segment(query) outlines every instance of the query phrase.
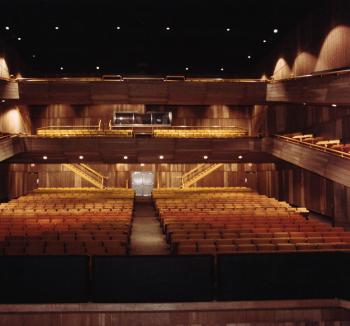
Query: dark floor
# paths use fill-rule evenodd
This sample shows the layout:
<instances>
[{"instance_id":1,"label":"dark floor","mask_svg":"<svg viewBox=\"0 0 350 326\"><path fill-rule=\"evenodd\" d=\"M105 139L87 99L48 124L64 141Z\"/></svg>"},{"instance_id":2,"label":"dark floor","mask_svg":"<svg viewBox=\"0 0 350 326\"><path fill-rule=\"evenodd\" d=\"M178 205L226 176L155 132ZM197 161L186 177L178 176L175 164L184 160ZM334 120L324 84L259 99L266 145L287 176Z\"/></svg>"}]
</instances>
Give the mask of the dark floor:
<instances>
[{"instance_id":1,"label":"dark floor","mask_svg":"<svg viewBox=\"0 0 350 326\"><path fill-rule=\"evenodd\" d=\"M156 213L153 206L153 202L151 198L135 198L134 215L130 246L130 255L166 255L170 253L167 243L161 229L159 221L157 220Z\"/></svg>"}]
</instances>

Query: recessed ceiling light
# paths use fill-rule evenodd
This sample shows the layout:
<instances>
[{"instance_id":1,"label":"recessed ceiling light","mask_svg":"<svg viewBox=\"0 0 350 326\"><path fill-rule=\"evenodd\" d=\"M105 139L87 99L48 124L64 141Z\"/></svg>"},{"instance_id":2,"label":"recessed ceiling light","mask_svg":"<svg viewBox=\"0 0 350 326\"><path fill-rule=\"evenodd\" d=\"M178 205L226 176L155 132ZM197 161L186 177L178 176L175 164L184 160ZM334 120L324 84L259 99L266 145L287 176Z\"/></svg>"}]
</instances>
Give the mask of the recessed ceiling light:
<instances>
[{"instance_id":1,"label":"recessed ceiling light","mask_svg":"<svg viewBox=\"0 0 350 326\"><path fill-rule=\"evenodd\" d=\"M226 31L229 32L230 30L230 28L226 28Z\"/></svg>"},{"instance_id":2,"label":"recessed ceiling light","mask_svg":"<svg viewBox=\"0 0 350 326\"><path fill-rule=\"evenodd\" d=\"M35 167L35 163L31 163L30 166L31 167Z\"/></svg>"},{"instance_id":3,"label":"recessed ceiling light","mask_svg":"<svg viewBox=\"0 0 350 326\"><path fill-rule=\"evenodd\" d=\"M81 154L79 157L80 160L83 160L84 158L83 154L82 156Z\"/></svg>"},{"instance_id":4,"label":"recessed ceiling light","mask_svg":"<svg viewBox=\"0 0 350 326\"><path fill-rule=\"evenodd\" d=\"M243 157L244 156L240 155L239 154L238 159L242 159Z\"/></svg>"},{"instance_id":5,"label":"recessed ceiling light","mask_svg":"<svg viewBox=\"0 0 350 326\"><path fill-rule=\"evenodd\" d=\"M20 37L18 37L17 40L20 41L23 39Z\"/></svg>"},{"instance_id":6,"label":"recessed ceiling light","mask_svg":"<svg viewBox=\"0 0 350 326\"><path fill-rule=\"evenodd\" d=\"M247 58L250 59L251 59L251 55L248 55Z\"/></svg>"},{"instance_id":7,"label":"recessed ceiling light","mask_svg":"<svg viewBox=\"0 0 350 326\"><path fill-rule=\"evenodd\" d=\"M337 107L337 104L332 104L332 107Z\"/></svg>"},{"instance_id":8,"label":"recessed ceiling light","mask_svg":"<svg viewBox=\"0 0 350 326\"><path fill-rule=\"evenodd\" d=\"M265 39L264 38L263 43L266 43L268 41Z\"/></svg>"},{"instance_id":9,"label":"recessed ceiling light","mask_svg":"<svg viewBox=\"0 0 350 326\"><path fill-rule=\"evenodd\" d=\"M49 158L46 156L41 157L44 159L42 160L47 160Z\"/></svg>"},{"instance_id":10,"label":"recessed ceiling light","mask_svg":"<svg viewBox=\"0 0 350 326\"><path fill-rule=\"evenodd\" d=\"M222 67L219 69L222 71L224 71L224 68Z\"/></svg>"},{"instance_id":11,"label":"recessed ceiling light","mask_svg":"<svg viewBox=\"0 0 350 326\"><path fill-rule=\"evenodd\" d=\"M163 160L164 158L163 154L162 156L161 154L159 157L160 160Z\"/></svg>"},{"instance_id":12,"label":"recessed ceiling light","mask_svg":"<svg viewBox=\"0 0 350 326\"><path fill-rule=\"evenodd\" d=\"M7 102L3 99L0 101L3 103Z\"/></svg>"},{"instance_id":13,"label":"recessed ceiling light","mask_svg":"<svg viewBox=\"0 0 350 326\"><path fill-rule=\"evenodd\" d=\"M55 26L55 30L59 30L59 26Z\"/></svg>"},{"instance_id":14,"label":"recessed ceiling light","mask_svg":"<svg viewBox=\"0 0 350 326\"><path fill-rule=\"evenodd\" d=\"M128 159L128 156L123 156L123 159L126 160Z\"/></svg>"},{"instance_id":15,"label":"recessed ceiling light","mask_svg":"<svg viewBox=\"0 0 350 326\"><path fill-rule=\"evenodd\" d=\"M141 163L140 166L143 167L146 165L143 163Z\"/></svg>"},{"instance_id":16,"label":"recessed ceiling light","mask_svg":"<svg viewBox=\"0 0 350 326\"><path fill-rule=\"evenodd\" d=\"M205 154L203 157L204 160L207 160L208 158L207 154L206 156Z\"/></svg>"},{"instance_id":17,"label":"recessed ceiling light","mask_svg":"<svg viewBox=\"0 0 350 326\"><path fill-rule=\"evenodd\" d=\"M10 30L10 27L9 26L5 26L5 30Z\"/></svg>"},{"instance_id":18,"label":"recessed ceiling light","mask_svg":"<svg viewBox=\"0 0 350 326\"><path fill-rule=\"evenodd\" d=\"M32 58L36 58L36 55L34 54L33 53Z\"/></svg>"},{"instance_id":19,"label":"recessed ceiling light","mask_svg":"<svg viewBox=\"0 0 350 326\"><path fill-rule=\"evenodd\" d=\"M119 30L122 28L119 26L117 26L116 29Z\"/></svg>"},{"instance_id":20,"label":"recessed ceiling light","mask_svg":"<svg viewBox=\"0 0 350 326\"><path fill-rule=\"evenodd\" d=\"M98 66L96 66L96 70L99 70L101 68Z\"/></svg>"},{"instance_id":21,"label":"recessed ceiling light","mask_svg":"<svg viewBox=\"0 0 350 326\"><path fill-rule=\"evenodd\" d=\"M189 67L185 67L185 70L188 71L189 69Z\"/></svg>"},{"instance_id":22,"label":"recessed ceiling light","mask_svg":"<svg viewBox=\"0 0 350 326\"><path fill-rule=\"evenodd\" d=\"M166 30L169 31L170 29L169 25L168 27L167 25Z\"/></svg>"},{"instance_id":23,"label":"recessed ceiling light","mask_svg":"<svg viewBox=\"0 0 350 326\"><path fill-rule=\"evenodd\" d=\"M64 70L64 66L63 68L61 65L60 70Z\"/></svg>"},{"instance_id":24,"label":"recessed ceiling light","mask_svg":"<svg viewBox=\"0 0 350 326\"><path fill-rule=\"evenodd\" d=\"M273 31L273 33L277 34L278 33L278 29L275 28Z\"/></svg>"}]
</instances>

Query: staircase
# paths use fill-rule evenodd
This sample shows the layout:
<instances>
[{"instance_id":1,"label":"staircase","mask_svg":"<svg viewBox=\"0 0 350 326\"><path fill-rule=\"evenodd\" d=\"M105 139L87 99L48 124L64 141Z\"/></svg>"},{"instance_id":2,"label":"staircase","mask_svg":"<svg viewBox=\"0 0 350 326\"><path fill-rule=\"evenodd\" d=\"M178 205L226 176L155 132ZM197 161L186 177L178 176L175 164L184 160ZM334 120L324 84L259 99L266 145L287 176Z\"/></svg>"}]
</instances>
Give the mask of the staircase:
<instances>
[{"instance_id":1,"label":"staircase","mask_svg":"<svg viewBox=\"0 0 350 326\"><path fill-rule=\"evenodd\" d=\"M106 187L106 183L107 177L104 176L99 173L98 172L87 165L82 163L80 164L63 164L64 167L70 170L78 175L82 178L90 183L96 187L100 189L104 189Z\"/></svg>"},{"instance_id":2,"label":"staircase","mask_svg":"<svg viewBox=\"0 0 350 326\"><path fill-rule=\"evenodd\" d=\"M181 189L182 188L186 188L191 186L197 182L222 166L223 166L223 163L219 163L215 164L200 164L190 171L184 174L181 179L182 183Z\"/></svg>"}]
</instances>

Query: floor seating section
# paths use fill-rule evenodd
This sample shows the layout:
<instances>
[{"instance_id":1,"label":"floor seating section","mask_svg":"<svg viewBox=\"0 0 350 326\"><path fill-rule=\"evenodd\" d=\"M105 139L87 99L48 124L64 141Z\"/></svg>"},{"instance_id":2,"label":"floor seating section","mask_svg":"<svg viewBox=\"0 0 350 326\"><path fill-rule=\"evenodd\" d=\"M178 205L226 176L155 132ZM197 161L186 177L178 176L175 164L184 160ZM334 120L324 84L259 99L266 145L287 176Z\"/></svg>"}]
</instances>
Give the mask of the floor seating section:
<instances>
[{"instance_id":1,"label":"floor seating section","mask_svg":"<svg viewBox=\"0 0 350 326\"><path fill-rule=\"evenodd\" d=\"M234 129L208 129L202 128L204 129L156 129L153 133L154 137L159 138L231 138L238 137L247 136L247 131L240 129L232 128Z\"/></svg>"},{"instance_id":2,"label":"floor seating section","mask_svg":"<svg viewBox=\"0 0 350 326\"><path fill-rule=\"evenodd\" d=\"M43 137L90 137L101 136L105 137L109 136L116 137L122 137L129 138L133 137L133 133L131 129L104 130L90 129L56 129L51 128L47 129L37 129L37 135Z\"/></svg>"},{"instance_id":3,"label":"floor seating section","mask_svg":"<svg viewBox=\"0 0 350 326\"><path fill-rule=\"evenodd\" d=\"M0 255L116 255L126 255L128 250L131 228L134 192L128 189L114 188L101 190L94 188L42 188L22 197L0 205Z\"/></svg>"},{"instance_id":4,"label":"floor seating section","mask_svg":"<svg viewBox=\"0 0 350 326\"><path fill-rule=\"evenodd\" d=\"M346 232L342 227L335 227L315 219L310 220L306 218L303 209L295 208L284 202L258 194L247 188L195 188L191 189L156 189L153 194L163 230L174 254L210 254L231 253L293 251L323 251L350 250L350 232Z\"/></svg>"},{"instance_id":5,"label":"floor seating section","mask_svg":"<svg viewBox=\"0 0 350 326\"><path fill-rule=\"evenodd\" d=\"M339 139L327 139L324 137L316 136L312 134L292 133L294 134L290 134L283 136L289 138L290 138L304 144L309 144L321 146L331 150L348 153L350 152L350 144L342 144Z\"/></svg>"}]
</instances>

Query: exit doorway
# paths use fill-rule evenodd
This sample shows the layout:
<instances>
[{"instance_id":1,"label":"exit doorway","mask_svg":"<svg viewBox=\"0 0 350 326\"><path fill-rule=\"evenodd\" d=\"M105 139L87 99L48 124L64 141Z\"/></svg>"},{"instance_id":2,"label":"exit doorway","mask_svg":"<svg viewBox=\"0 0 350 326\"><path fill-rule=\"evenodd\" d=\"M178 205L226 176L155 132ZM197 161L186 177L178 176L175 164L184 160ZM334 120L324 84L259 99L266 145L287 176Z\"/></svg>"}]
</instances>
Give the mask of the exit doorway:
<instances>
[{"instance_id":1,"label":"exit doorway","mask_svg":"<svg viewBox=\"0 0 350 326\"><path fill-rule=\"evenodd\" d=\"M154 173L152 172L133 172L131 176L132 180L132 187L135 191L136 196L151 196L154 185Z\"/></svg>"}]
</instances>

